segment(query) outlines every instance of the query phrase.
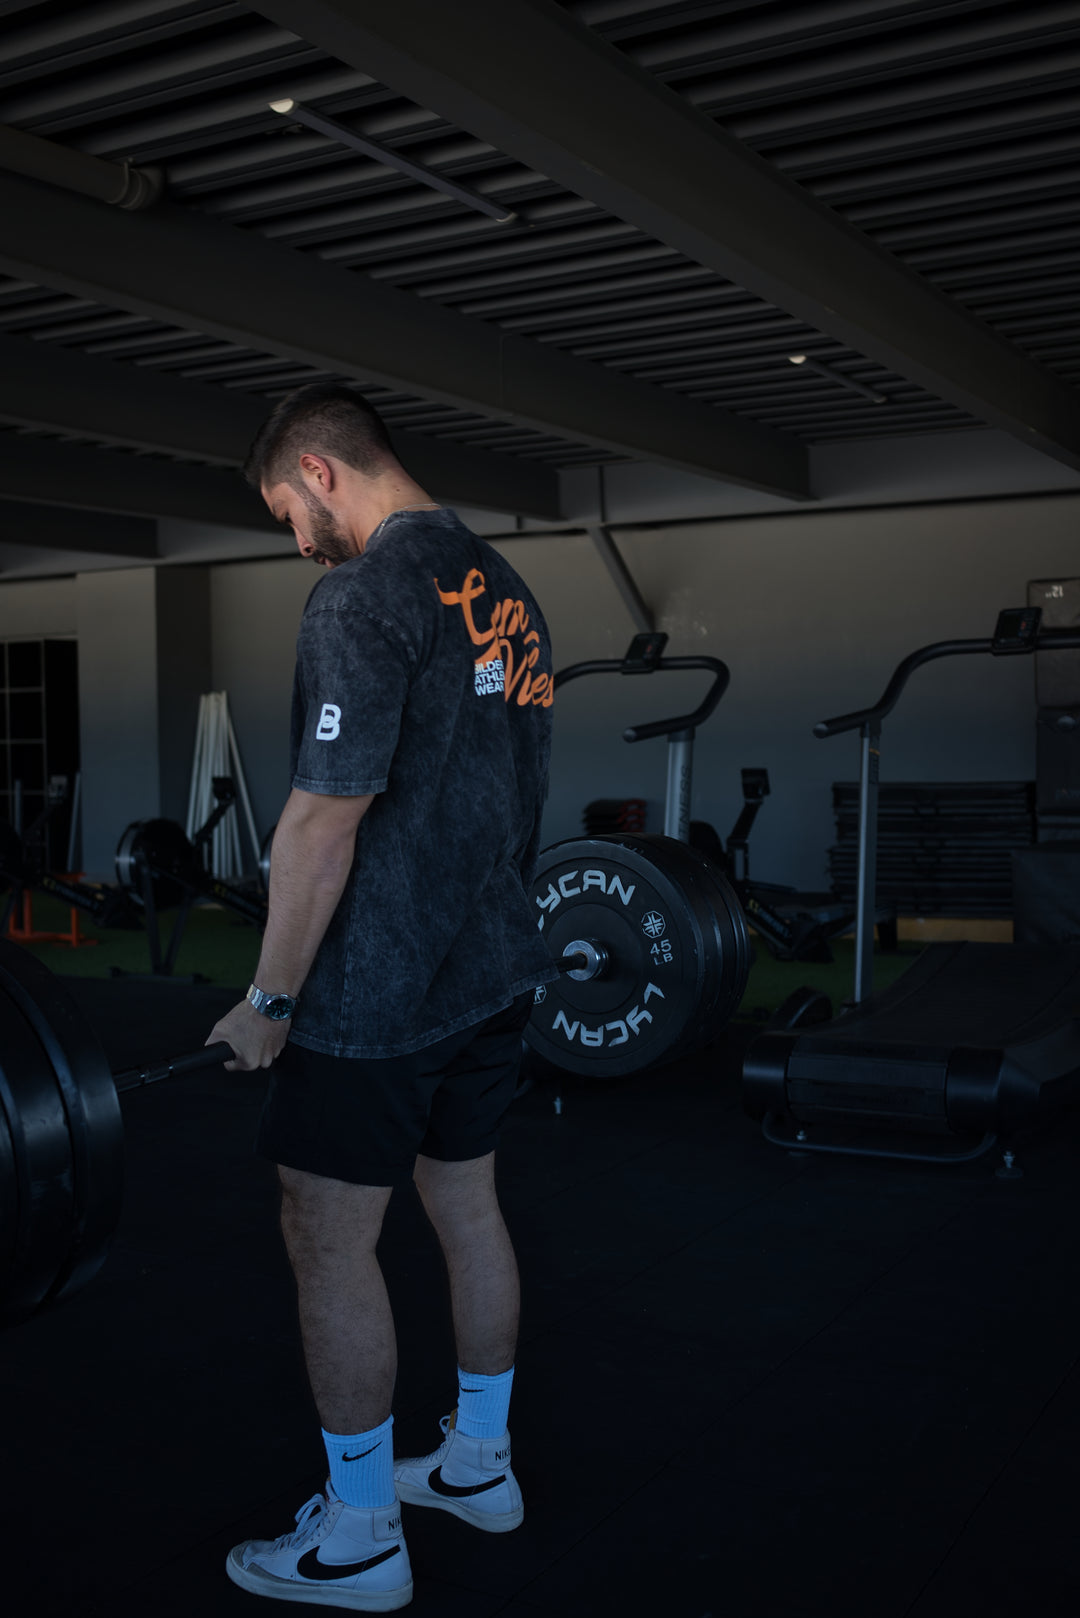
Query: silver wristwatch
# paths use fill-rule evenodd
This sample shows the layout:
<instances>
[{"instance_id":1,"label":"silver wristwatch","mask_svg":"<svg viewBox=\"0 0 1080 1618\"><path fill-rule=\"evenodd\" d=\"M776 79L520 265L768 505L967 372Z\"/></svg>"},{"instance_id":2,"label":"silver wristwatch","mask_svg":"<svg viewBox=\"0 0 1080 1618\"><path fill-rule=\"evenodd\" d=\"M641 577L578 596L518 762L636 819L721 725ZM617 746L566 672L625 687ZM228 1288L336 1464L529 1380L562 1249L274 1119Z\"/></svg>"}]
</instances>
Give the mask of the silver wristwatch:
<instances>
[{"instance_id":1,"label":"silver wristwatch","mask_svg":"<svg viewBox=\"0 0 1080 1618\"><path fill-rule=\"evenodd\" d=\"M297 999L284 993L270 994L260 989L253 983L246 992L246 998L256 1011L273 1020L286 1020L294 1015Z\"/></svg>"}]
</instances>

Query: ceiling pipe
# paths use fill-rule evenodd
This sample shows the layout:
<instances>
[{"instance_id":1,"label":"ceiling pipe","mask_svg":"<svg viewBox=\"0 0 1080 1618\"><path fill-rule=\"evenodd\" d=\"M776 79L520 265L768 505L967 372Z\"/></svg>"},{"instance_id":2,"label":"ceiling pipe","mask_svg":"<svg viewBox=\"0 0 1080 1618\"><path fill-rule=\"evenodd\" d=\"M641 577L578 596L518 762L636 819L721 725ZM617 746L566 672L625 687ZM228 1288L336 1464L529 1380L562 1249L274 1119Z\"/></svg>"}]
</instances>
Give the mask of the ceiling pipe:
<instances>
[{"instance_id":1,"label":"ceiling pipe","mask_svg":"<svg viewBox=\"0 0 1080 1618\"><path fill-rule=\"evenodd\" d=\"M449 196L501 223L513 223L519 218L516 212L496 203L390 148L365 136L343 124L311 109L295 99L286 97L270 101L269 106L276 113L322 134L337 143L353 149L433 189Z\"/></svg>"},{"instance_id":2,"label":"ceiling pipe","mask_svg":"<svg viewBox=\"0 0 1080 1618\"><path fill-rule=\"evenodd\" d=\"M156 201L163 189L163 174L156 168L136 168L128 163L119 164L93 156L8 126L0 125L0 168L86 195L128 211L144 210Z\"/></svg>"},{"instance_id":3,"label":"ceiling pipe","mask_svg":"<svg viewBox=\"0 0 1080 1618\"><path fill-rule=\"evenodd\" d=\"M861 395L872 403L878 405L889 402L887 397L881 393L868 387L846 373L808 355L802 353L788 355L789 362L794 365L806 368Z\"/></svg>"}]
</instances>

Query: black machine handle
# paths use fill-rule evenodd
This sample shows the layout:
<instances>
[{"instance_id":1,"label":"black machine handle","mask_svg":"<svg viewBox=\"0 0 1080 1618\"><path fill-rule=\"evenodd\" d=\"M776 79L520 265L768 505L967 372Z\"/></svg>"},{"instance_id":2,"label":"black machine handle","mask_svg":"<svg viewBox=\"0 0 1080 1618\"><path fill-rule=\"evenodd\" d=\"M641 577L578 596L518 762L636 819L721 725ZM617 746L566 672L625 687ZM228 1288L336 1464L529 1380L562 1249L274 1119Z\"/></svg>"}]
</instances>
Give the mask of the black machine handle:
<instances>
[{"instance_id":1,"label":"black machine handle","mask_svg":"<svg viewBox=\"0 0 1080 1618\"><path fill-rule=\"evenodd\" d=\"M204 824L194 834L192 840L193 846L197 849L207 846L215 829L236 800L238 794L232 776L212 777L212 789L216 802L215 807Z\"/></svg>"},{"instance_id":2,"label":"black machine handle","mask_svg":"<svg viewBox=\"0 0 1080 1618\"><path fill-rule=\"evenodd\" d=\"M556 674L554 680L555 689L573 679L600 673L643 674L656 672L706 670L714 674L713 682L698 708L689 714L628 727L623 733L624 741L635 742L695 728L709 718L721 700L730 682L730 670L721 660L706 656L656 658L647 665L629 665L626 659L593 660L571 665Z\"/></svg>"},{"instance_id":3,"label":"black machine handle","mask_svg":"<svg viewBox=\"0 0 1080 1618\"><path fill-rule=\"evenodd\" d=\"M929 644L915 651L901 661L894 671L882 696L876 704L865 709L819 722L813 726L814 737L825 738L860 728L867 723L883 720L894 708L910 677L918 668L931 661L950 656L994 653L1010 654L1080 648L1080 630L1049 630L1040 632L1023 645L1000 646L995 637L945 641Z\"/></svg>"}]
</instances>

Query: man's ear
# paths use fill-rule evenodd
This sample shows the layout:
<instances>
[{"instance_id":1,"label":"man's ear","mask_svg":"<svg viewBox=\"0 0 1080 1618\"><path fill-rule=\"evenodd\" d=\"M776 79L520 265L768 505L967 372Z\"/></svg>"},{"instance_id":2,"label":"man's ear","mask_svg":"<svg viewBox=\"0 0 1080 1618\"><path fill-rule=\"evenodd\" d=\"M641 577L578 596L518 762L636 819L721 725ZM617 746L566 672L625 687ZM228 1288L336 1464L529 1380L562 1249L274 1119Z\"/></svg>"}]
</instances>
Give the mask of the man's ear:
<instances>
[{"instance_id":1,"label":"man's ear","mask_svg":"<svg viewBox=\"0 0 1080 1618\"><path fill-rule=\"evenodd\" d=\"M331 492L335 484L334 470L330 461L323 457L311 452L303 452L299 459L299 468L306 483L327 493Z\"/></svg>"}]
</instances>

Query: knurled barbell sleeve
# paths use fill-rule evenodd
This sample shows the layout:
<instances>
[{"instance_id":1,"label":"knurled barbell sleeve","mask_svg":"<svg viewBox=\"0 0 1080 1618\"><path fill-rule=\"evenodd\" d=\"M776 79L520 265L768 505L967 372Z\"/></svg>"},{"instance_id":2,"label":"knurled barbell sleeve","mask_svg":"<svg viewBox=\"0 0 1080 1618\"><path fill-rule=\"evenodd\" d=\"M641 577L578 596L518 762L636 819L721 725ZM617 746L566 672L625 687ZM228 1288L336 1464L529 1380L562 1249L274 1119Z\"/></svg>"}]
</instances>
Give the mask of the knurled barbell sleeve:
<instances>
[{"instance_id":1,"label":"knurled barbell sleeve","mask_svg":"<svg viewBox=\"0 0 1080 1618\"><path fill-rule=\"evenodd\" d=\"M234 1059L235 1053L227 1043L219 1042L191 1052L114 1075L114 1082L118 1093L147 1085L171 1077L178 1076L206 1067L214 1066Z\"/></svg>"}]
</instances>

